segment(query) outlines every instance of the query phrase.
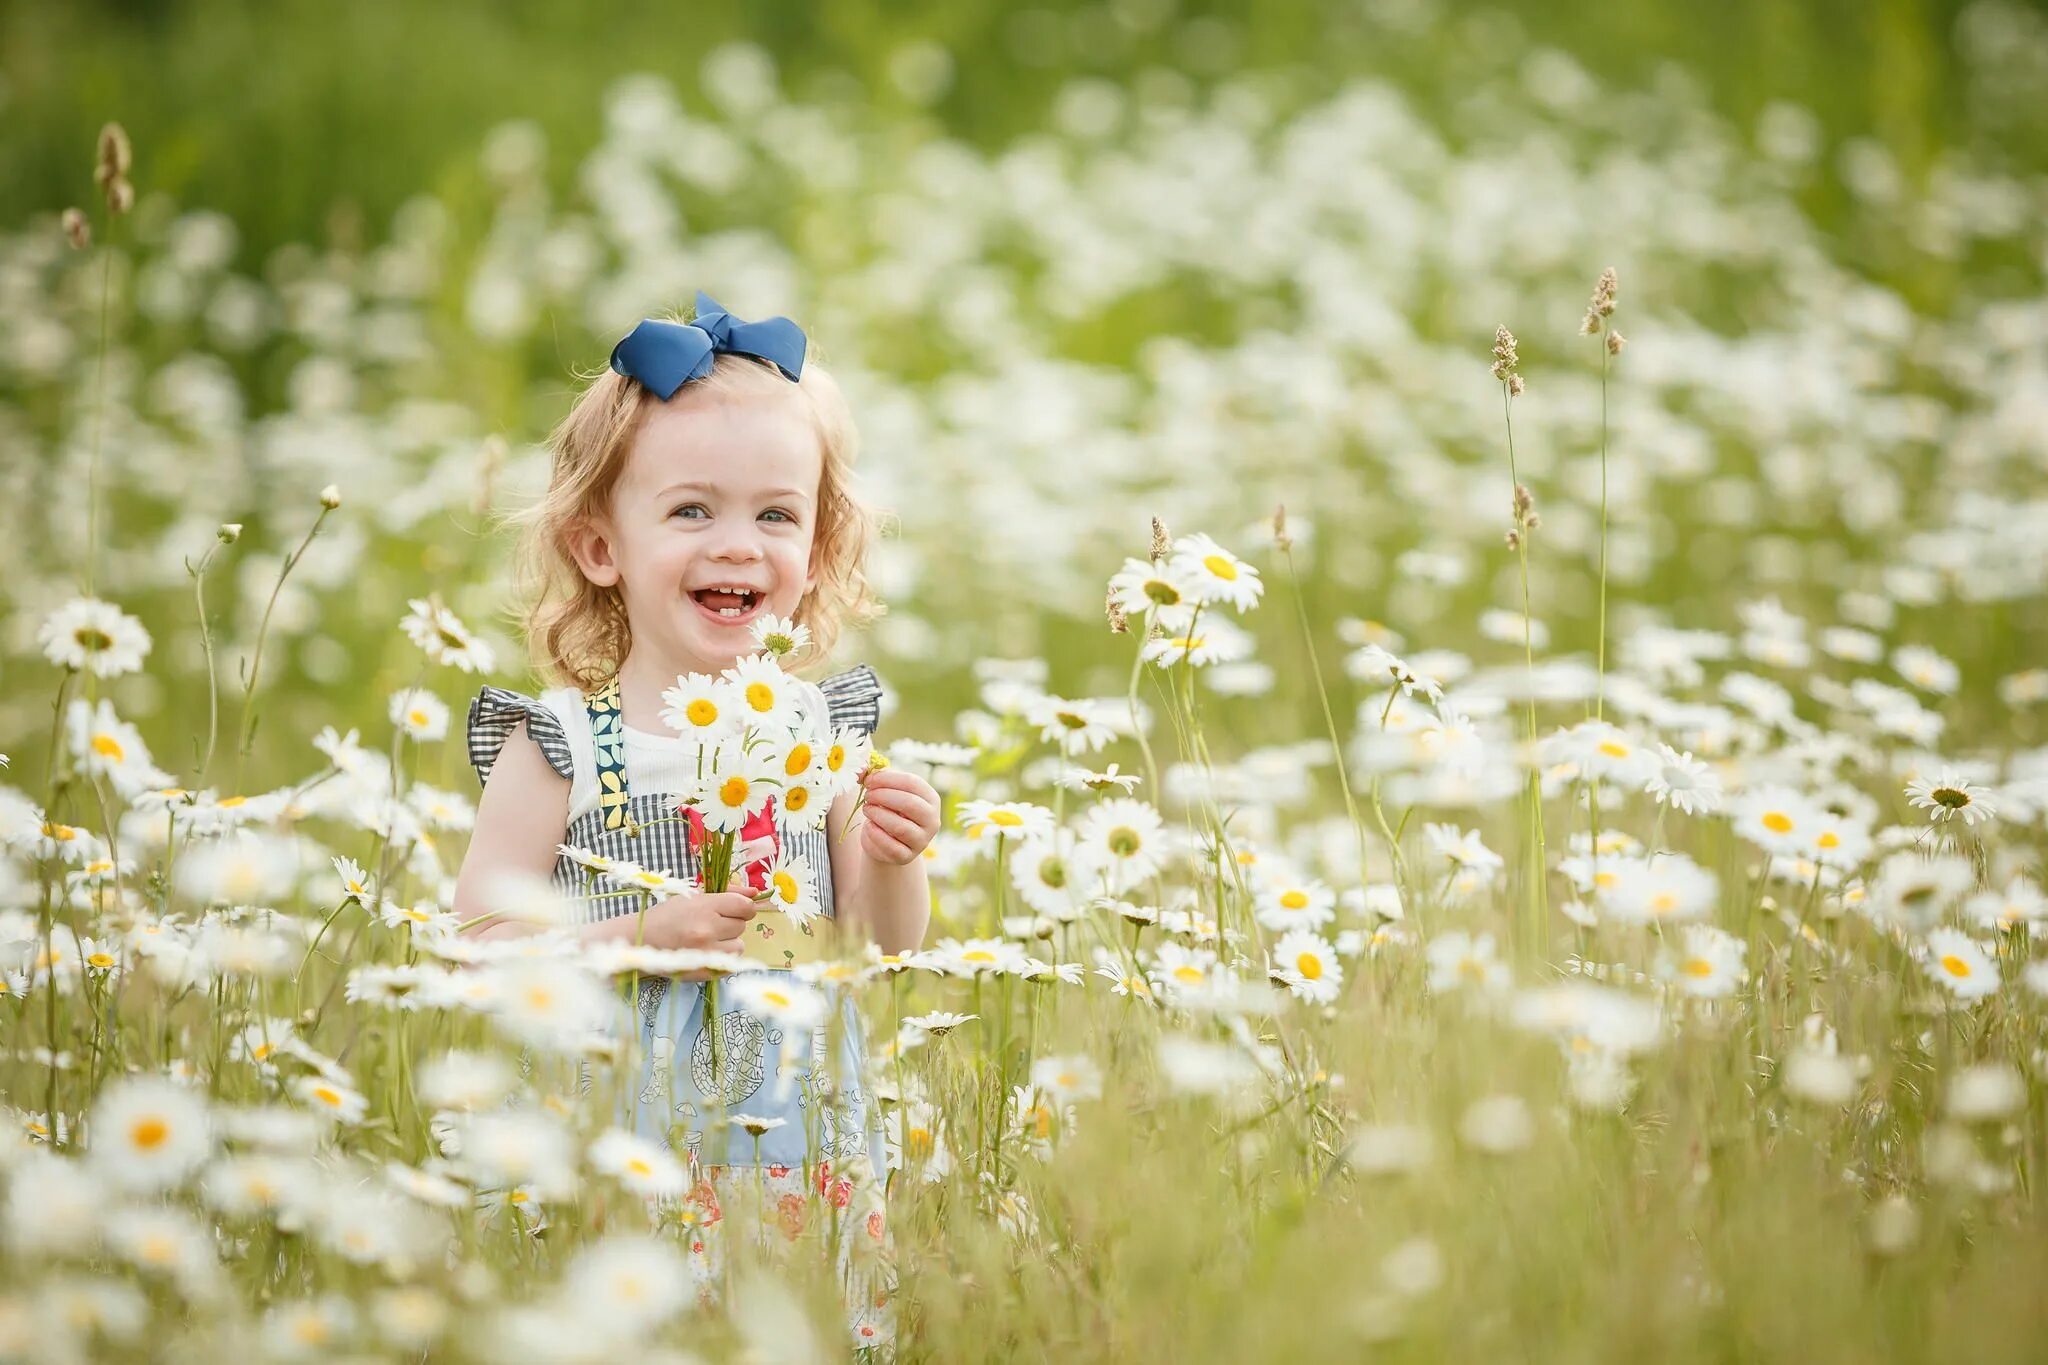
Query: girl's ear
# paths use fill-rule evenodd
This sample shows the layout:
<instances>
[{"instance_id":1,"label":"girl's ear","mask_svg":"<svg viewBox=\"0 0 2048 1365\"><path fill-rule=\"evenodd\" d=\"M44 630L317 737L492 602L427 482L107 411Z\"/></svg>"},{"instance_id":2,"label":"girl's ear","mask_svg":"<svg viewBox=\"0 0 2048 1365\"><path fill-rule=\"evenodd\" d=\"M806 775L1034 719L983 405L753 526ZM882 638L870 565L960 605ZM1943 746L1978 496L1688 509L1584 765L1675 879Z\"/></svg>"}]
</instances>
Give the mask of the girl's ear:
<instances>
[{"instance_id":1,"label":"girl's ear","mask_svg":"<svg viewBox=\"0 0 2048 1365\"><path fill-rule=\"evenodd\" d=\"M578 517L565 528L564 534L570 554L587 580L601 588L618 584L620 573L614 558L607 528L590 517Z\"/></svg>"}]
</instances>

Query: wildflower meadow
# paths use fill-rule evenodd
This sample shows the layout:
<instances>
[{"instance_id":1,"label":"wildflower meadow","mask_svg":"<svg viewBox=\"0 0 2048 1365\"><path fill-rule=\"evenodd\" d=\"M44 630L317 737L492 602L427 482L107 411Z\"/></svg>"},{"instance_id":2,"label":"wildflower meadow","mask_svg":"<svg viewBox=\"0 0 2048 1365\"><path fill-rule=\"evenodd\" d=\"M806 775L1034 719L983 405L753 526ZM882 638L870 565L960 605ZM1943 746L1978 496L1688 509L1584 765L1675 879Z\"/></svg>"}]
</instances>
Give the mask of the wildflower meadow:
<instances>
[{"instance_id":1,"label":"wildflower meadow","mask_svg":"<svg viewBox=\"0 0 2048 1365\"><path fill-rule=\"evenodd\" d=\"M1735 117L1710 66L1603 74L1500 14L1423 1L1352 6L1389 68L1307 80L1258 26L1140 3L1037 14L1000 31L1052 92L1013 132L955 137L939 114L977 60L931 36L893 46L872 84L799 81L769 41L723 40L659 75L622 53L575 146L512 114L383 217L262 228L166 187L192 150L108 109L96 144L66 150L73 189L0 221L0 1360L1581 1360L2032 1360L2048 1339L2048 957L2031 940L2048 922L2048 181L2038 139L2048 22L2003 0L1961 6L1941 36L1972 103L1913 150L1779 96ZM728 956L568 934L557 887L504 881L491 910L536 932L478 939L454 913L454 883L479 800L463 717L479 687L533 688L513 613L509 520L546 482L545 433L624 328L705 288L749 314L799 317L848 394L864 496L892 518L867 570L888 611L835 649L884 683L873 736L826 735L821 802L882 765L923 776L943 797L926 942L903 954L832 938L779 977L716 978ZM696 969L794 1039L832 1030L825 991L849 991L865 1028L887 1209L868 1209L810 1144L753 1204L721 1203L693 1173L697 1142L754 1151L779 1121L724 1107L679 1121L672 1146L636 1135L632 1002L642 979ZM789 685L776 629L726 678L678 681L667 720ZM887 1216L895 1277L844 1331L845 1224ZM641 906L678 888L659 870L573 848L593 893ZM817 905L809 870L783 868L766 917L799 934ZM748 763L707 778L704 823L731 782L794 790L797 768ZM732 1254L707 1270L700 1239L718 1222Z\"/></svg>"}]
</instances>

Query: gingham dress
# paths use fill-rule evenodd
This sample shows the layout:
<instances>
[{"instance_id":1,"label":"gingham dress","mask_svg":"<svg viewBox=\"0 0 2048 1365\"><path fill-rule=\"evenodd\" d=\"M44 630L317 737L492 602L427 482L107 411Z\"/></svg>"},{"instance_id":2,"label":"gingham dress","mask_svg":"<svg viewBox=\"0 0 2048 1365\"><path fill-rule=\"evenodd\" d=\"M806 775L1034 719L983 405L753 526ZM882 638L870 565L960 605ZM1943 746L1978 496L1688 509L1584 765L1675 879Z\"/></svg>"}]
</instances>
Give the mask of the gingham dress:
<instances>
[{"instance_id":1,"label":"gingham dress","mask_svg":"<svg viewBox=\"0 0 2048 1365\"><path fill-rule=\"evenodd\" d=\"M723 990L720 1003L726 1110L785 1120L758 1141L758 1165L783 1167L866 1154L880 1161L880 1119L862 1081L866 1049L858 1015L845 993L828 987L836 1003L842 1049L834 1087L827 1040L835 1030L831 1018L805 1038L784 1038L781 1027L745 1012ZM657 787L667 750L684 742L623 727L626 827L607 829L597 784L598 738L587 696L572 688L554 689L537 698L486 685L470 704L468 738L470 759L484 781L512 730L522 721L554 770L572 782L570 818L564 842L685 878L697 877L697 855L688 848L687 825L676 819L677 794ZM704 1022L704 988L700 982L653 978L642 980L639 1014L642 1066L633 1118L637 1130L709 1164L752 1166L756 1160L756 1144L742 1133L718 1150L705 1128L712 1115L711 1041ZM871 733L879 719L880 683L866 664L799 686L809 708L824 707L832 723ZM778 814L774 826L784 851L808 856L823 915L836 915L826 830L793 830ZM589 899L587 871L565 856L557 859L553 881L587 922L634 910L632 898Z\"/></svg>"},{"instance_id":2,"label":"gingham dress","mask_svg":"<svg viewBox=\"0 0 2048 1365\"><path fill-rule=\"evenodd\" d=\"M681 1150L689 1165L692 1189L663 1215L678 1228L703 1303L715 1302L735 1230L800 1256L806 1243L830 1242L840 1271L849 1346L886 1349L894 1334L894 1266L886 1213L881 1122L864 1082L865 1040L850 995L827 985L835 1015L805 1038L784 1039L779 1027L741 1011L725 991L721 1003L726 1110L785 1120L757 1143L733 1127L717 1130L705 1097L714 1088L701 982L643 979L638 1016L642 1065L630 1109L637 1132ZM556 772L571 780L570 818L564 842L692 879L698 870L672 793L658 787L671 738L635 732L574 688L554 689L537 699L487 685L470 705L468 736L470 758L484 781L513 728L521 722ZM812 716L822 707L832 721L871 734L879 719L880 683L869 666L860 665L812 684L800 683ZM823 915L835 915L826 832L789 829L777 811L774 830L785 850L809 855ZM628 899L588 901L586 871L566 857L557 859L554 882L591 920L632 910ZM599 743L606 745L606 769L623 773L625 828L606 828L605 807L621 804L598 791ZM835 1033L841 1042L837 1067L825 1065ZM787 1083L777 1073L778 1057L789 1058Z\"/></svg>"}]
</instances>

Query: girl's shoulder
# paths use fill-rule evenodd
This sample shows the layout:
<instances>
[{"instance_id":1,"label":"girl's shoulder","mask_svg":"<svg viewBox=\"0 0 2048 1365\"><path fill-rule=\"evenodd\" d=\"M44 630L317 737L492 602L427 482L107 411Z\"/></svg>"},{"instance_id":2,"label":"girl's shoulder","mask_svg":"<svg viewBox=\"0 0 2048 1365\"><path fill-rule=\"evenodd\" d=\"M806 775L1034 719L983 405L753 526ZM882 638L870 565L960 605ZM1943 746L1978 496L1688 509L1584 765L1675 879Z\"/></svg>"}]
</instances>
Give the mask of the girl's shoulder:
<instances>
[{"instance_id":1,"label":"girl's shoulder","mask_svg":"<svg viewBox=\"0 0 2048 1365\"><path fill-rule=\"evenodd\" d=\"M581 693L572 687L549 689L537 697L486 684L471 701L467 724L467 744L470 761L477 771L480 783L487 781L491 770L513 730L524 722L527 733L558 775L573 780L576 770L577 730L589 724L583 714Z\"/></svg>"},{"instance_id":2,"label":"girl's shoulder","mask_svg":"<svg viewBox=\"0 0 2048 1365\"><path fill-rule=\"evenodd\" d=\"M823 696L828 718L832 724L850 726L863 736L873 733L880 721L883 690L880 680L869 665L863 663L820 679L813 684Z\"/></svg>"}]
</instances>

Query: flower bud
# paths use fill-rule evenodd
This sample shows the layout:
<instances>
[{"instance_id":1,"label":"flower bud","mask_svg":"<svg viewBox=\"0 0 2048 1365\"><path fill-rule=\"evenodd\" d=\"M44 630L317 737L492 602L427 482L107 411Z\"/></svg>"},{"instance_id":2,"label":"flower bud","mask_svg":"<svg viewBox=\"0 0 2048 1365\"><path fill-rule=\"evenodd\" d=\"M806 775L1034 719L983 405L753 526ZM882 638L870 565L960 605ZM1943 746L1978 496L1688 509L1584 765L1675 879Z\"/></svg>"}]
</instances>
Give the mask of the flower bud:
<instances>
[{"instance_id":1,"label":"flower bud","mask_svg":"<svg viewBox=\"0 0 2048 1365\"><path fill-rule=\"evenodd\" d=\"M238 540L243 528L242 523L224 523L217 529L217 537L222 544L231 545Z\"/></svg>"},{"instance_id":2,"label":"flower bud","mask_svg":"<svg viewBox=\"0 0 2048 1365\"><path fill-rule=\"evenodd\" d=\"M341 495L338 485L330 484L321 490L320 497L320 502L323 508L331 511L340 508L342 501Z\"/></svg>"},{"instance_id":3,"label":"flower bud","mask_svg":"<svg viewBox=\"0 0 2048 1365\"><path fill-rule=\"evenodd\" d=\"M61 217L62 229L69 245L76 250L85 249L91 243L91 227L89 219L83 211L75 207L68 207L63 212Z\"/></svg>"}]
</instances>

